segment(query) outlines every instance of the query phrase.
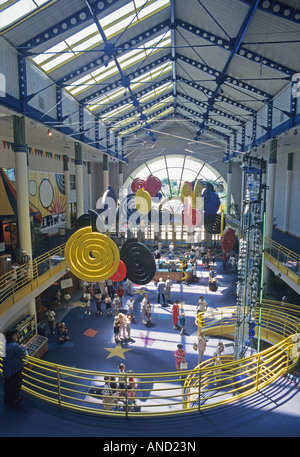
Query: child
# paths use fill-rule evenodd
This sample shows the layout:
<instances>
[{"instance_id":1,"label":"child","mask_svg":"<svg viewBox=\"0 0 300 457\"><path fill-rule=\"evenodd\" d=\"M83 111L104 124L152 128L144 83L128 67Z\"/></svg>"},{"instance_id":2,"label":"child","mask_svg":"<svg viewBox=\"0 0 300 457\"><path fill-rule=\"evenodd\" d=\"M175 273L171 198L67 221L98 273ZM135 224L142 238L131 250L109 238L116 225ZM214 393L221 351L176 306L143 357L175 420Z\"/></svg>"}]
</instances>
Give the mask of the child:
<instances>
[{"instance_id":1,"label":"child","mask_svg":"<svg viewBox=\"0 0 300 457\"><path fill-rule=\"evenodd\" d=\"M106 310L106 312L107 316L112 315L111 300L111 299L108 293L107 294L105 298Z\"/></svg>"},{"instance_id":2,"label":"child","mask_svg":"<svg viewBox=\"0 0 300 457\"><path fill-rule=\"evenodd\" d=\"M146 322L148 326L151 322L151 312L152 306L151 308L151 303L148 301L146 305L146 314L147 322Z\"/></svg>"},{"instance_id":3,"label":"child","mask_svg":"<svg viewBox=\"0 0 300 457\"><path fill-rule=\"evenodd\" d=\"M127 333L127 339L130 339L130 334L131 330L130 325L131 323L130 318L126 317L125 320L125 329Z\"/></svg>"},{"instance_id":4,"label":"child","mask_svg":"<svg viewBox=\"0 0 300 457\"><path fill-rule=\"evenodd\" d=\"M116 292L119 298L120 302L120 308L122 308L123 302L123 296L125 292L124 288L121 286L118 287Z\"/></svg>"},{"instance_id":5,"label":"child","mask_svg":"<svg viewBox=\"0 0 300 457\"><path fill-rule=\"evenodd\" d=\"M68 330L64 322L61 323L58 323L57 326L58 338L58 342L61 343L68 341L70 339L68 335L67 336Z\"/></svg>"},{"instance_id":6,"label":"child","mask_svg":"<svg viewBox=\"0 0 300 457\"><path fill-rule=\"evenodd\" d=\"M185 314L186 313L182 313L180 319L179 319L181 326L180 336L181 335L182 335L184 331L184 327L186 323Z\"/></svg>"},{"instance_id":7,"label":"child","mask_svg":"<svg viewBox=\"0 0 300 457\"><path fill-rule=\"evenodd\" d=\"M100 289L98 289L95 295L95 298L97 310L97 314L103 315L102 314L101 307L101 303L102 295L100 291Z\"/></svg>"}]
</instances>

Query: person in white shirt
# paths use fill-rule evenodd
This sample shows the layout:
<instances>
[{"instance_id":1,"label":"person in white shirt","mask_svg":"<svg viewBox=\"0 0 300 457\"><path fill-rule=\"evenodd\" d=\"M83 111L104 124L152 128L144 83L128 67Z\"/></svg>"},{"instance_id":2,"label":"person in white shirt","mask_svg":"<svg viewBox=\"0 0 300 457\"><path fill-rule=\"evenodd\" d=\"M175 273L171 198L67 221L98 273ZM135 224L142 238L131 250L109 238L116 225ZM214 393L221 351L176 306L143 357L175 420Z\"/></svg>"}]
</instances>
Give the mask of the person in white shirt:
<instances>
[{"instance_id":1,"label":"person in white shirt","mask_svg":"<svg viewBox=\"0 0 300 457\"><path fill-rule=\"evenodd\" d=\"M158 301L159 305L160 303L160 296L162 296L164 304L165 305L166 305L165 292L165 283L162 278L160 278L158 283L157 283Z\"/></svg>"},{"instance_id":2,"label":"person in white shirt","mask_svg":"<svg viewBox=\"0 0 300 457\"><path fill-rule=\"evenodd\" d=\"M169 301L170 301L170 293L172 285L172 279L171 281L170 277L169 275L165 284L165 288L166 300Z\"/></svg>"},{"instance_id":3,"label":"person in white shirt","mask_svg":"<svg viewBox=\"0 0 300 457\"><path fill-rule=\"evenodd\" d=\"M118 295L119 294L115 294L115 296L113 300L113 305L114 313L115 317L119 312L120 308L120 299Z\"/></svg>"},{"instance_id":4,"label":"person in white shirt","mask_svg":"<svg viewBox=\"0 0 300 457\"><path fill-rule=\"evenodd\" d=\"M207 310L208 306L207 302L204 300L203 296L200 296L197 306L196 312L198 313L199 312L203 313Z\"/></svg>"},{"instance_id":5,"label":"person in white shirt","mask_svg":"<svg viewBox=\"0 0 300 457\"><path fill-rule=\"evenodd\" d=\"M90 308L90 301L91 297L90 293L86 292L85 292L83 296L83 301L85 308L85 313L83 314L87 314L91 315Z\"/></svg>"},{"instance_id":6,"label":"person in white shirt","mask_svg":"<svg viewBox=\"0 0 300 457\"><path fill-rule=\"evenodd\" d=\"M162 243L160 240L158 243L158 250L160 254L162 250Z\"/></svg>"},{"instance_id":7,"label":"person in white shirt","mask_svg":"<svg viewBox=\"0 0 300 457\"><path fill-rule=\"evenodd\" d=\"M142 321L145 325L146 323L145 317L146 315L146 311L148 300L148 294L145 294L145 295L141 302Z\"/></svg>"}]
</instances>

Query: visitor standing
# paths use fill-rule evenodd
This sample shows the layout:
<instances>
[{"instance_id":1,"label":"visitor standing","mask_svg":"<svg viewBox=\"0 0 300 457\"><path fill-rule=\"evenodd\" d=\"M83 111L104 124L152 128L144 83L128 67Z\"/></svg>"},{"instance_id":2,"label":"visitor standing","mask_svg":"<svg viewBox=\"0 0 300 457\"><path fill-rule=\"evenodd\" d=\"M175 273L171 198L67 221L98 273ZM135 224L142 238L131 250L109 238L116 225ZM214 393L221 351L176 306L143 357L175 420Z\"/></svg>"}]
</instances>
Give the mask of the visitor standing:
<instances>
[{"instance_id":1,"label":"visitor standing","mask_svg":"<svg viewBox=\"0 0 300 457\"><path fill-rule=\"evenodd\" d=\"M185 363L186 352L183 350L183 346L182 344L179 344L177 345L177 349L174 353L175 358L176 370L179 371L182 369L181 366L182 363Z\"/></svg>"},{"instance_id":2,"label":"visitor standing","mask_svg":"<svg viewBox=\"0 0 300 457\"><path fill-rule=\"evenodd\" d=\"M157 285L158 298L158 302L160 305L160 297L162 296L164 306L165 304L166 306L165 291L165 283L161 277Z\"/></svg>"},{"instance_id":3,"label":"visitor standing","mask_svg":"<svg viewBox=\"0 0 300 457\"><path fill-rule=\"evenodd\" d=\"M206 349L206 340L205 335L201 332L198 337L197 348L198 346L198 365L201 363L203 355Z\"/></svg>"},{"instance_id":4,"label":"visitor standing","mask_svg":"<svg viewBox=\"0 0 300 457\"><path fill-rule=\"evenodd\" d=\"M46 316L50 331L50 334L54 334L55 332L55 317L56 315L54 311L47 307Z\"/></svg>"},{"instance_id":5,"label":"visitor standing","mask_svg":"<svg viewBox=\"0 0 300 457\"><path fill-rule=\"evenodd\" d=\"M168 303L170 300L170 294L172 286L172 280L170 279L170 275L169 277L168 275L167 280L165 284L165 288L166 300Z\"/></svg>"},{"instance_id":6,"label":"visitor standing","mask_svg":"<svg viewBox=\"0 0 300 457\"><path fill-rule=\"evenodd\" d=\"M13 406L17 405L21 401L22 397L19 395L22 384L22 372L24 365L24 360L27 354L25 346L17 343L17 339L18 335L17 331L8 330L5 335L6 340L5 343L5 349L3 359L4 392L4 402Z\"/></svg>"},{"instance_id":7,"label":"visitor standing","mask_svg":"<svg viewBox=\"0 0 300 457\"><path fill-rule=\"evenodd\" d=\"M177 324L179 319L180 311L179 300L175 300L177 301L173 304L172 310L173 320L173 329L178 329L178 325Z\"/></svg>"}]
</instances>

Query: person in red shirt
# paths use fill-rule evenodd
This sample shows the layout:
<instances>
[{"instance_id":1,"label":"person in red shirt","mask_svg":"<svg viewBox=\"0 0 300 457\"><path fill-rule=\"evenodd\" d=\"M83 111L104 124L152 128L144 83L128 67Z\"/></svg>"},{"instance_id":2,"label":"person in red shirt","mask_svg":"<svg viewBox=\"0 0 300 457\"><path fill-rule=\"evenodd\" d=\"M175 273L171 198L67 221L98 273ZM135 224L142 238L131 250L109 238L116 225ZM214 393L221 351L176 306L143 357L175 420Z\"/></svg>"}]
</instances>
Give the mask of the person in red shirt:
<instances>
[{"instance_id":1,"label":"person in red shirt","mask_svg":"<svg viewBox=\"0 0 300 457\"><path fill-rule=\"evenodd\" d=\"M118 287L116 292L119 297L120 301L120 306L122 309L123 301L123 296L125 292L124 288L121 286Z\"/></svg>"},{"instance_id":2,"label":"person in red shirt","mask_svg":"<svg viewBox=\"0 0 300 457\"><path fill-rule=\"evenodd\" d=\"M180 314L180 310L179 301L178 299L173 305L172 311L173 317L173 329L178 329L178 328L177 324L179 319Z\"/></svg>"},{"instance_id":3,"label":"person in red shirt","mask_svg":"<svg viewBox=\"0 0 300 457\"><path fill-rule=\"evenodd\" d=\"M183 345L182 344L178 344L177 346L177 350L174 353L176 366L176 370L179 371L182 369L180 367L181 363L185 363L185 359L186 353L183 349Z\"/></svg>"}]
</instances>

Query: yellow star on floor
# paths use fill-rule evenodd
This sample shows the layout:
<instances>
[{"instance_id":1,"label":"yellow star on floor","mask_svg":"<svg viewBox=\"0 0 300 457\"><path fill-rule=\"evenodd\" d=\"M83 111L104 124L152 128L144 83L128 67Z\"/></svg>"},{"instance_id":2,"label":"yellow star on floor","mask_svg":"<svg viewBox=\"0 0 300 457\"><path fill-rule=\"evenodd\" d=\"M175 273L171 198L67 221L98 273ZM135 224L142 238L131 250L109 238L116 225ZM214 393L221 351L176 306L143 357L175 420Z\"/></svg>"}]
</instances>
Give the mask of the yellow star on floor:
<instances>
[{"instance_id":1,"label":"yellow star on floor","mask_svg":"<svg viewBox=\"0 0 300 457\"><path fill-rule=\"evenodd\" d=\"M107 357L107 359L115 356L119 357L125 360L124 353L131 350L132 349L123 349L119 343L116 347L112 348L103 348L106 350L110 352L110 353Z\"/></svg>"},{"instance_id":2,"label":"yellow star on floor","mask_svg":"<svg viewBox=\"0 0 300 457\"><path fill-rule=\"evenodd\" d=\"M140 289L135 291L132 293L137 293L141 295L145 294L143 293L147 293L149 292L145 289Z\"/></svg>"}]
</instances>

